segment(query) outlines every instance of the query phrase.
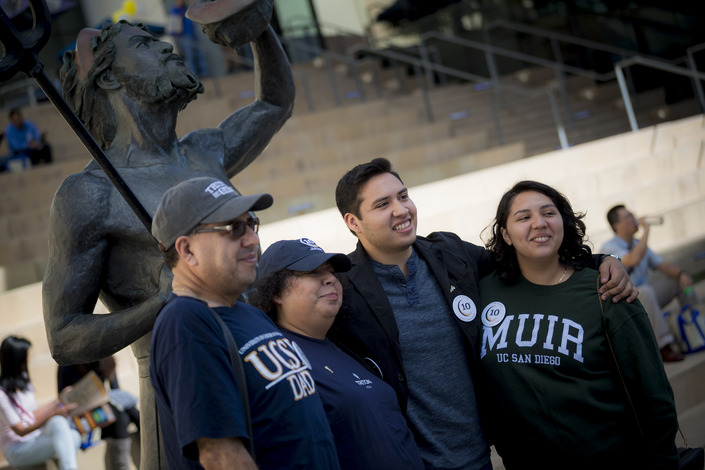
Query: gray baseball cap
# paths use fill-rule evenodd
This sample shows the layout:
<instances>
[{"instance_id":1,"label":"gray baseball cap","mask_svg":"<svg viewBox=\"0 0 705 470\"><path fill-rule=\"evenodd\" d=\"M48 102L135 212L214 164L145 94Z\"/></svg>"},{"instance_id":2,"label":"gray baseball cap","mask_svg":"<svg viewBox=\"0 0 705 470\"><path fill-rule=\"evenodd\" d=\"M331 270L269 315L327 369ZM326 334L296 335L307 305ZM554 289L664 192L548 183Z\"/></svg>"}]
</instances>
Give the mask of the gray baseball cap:
<instances>
[{"instance_id":1,"label":"gray baseball cap","mask_svg":"<svg viewBox=\"0 0 705 470\"><path fill-rule=\"evenodd\" d=\"M269 208L273 203L273 197L268 194L259 194L247 196L239 195L229 183L210 177L199 177L184 181L172 187L164 194L154 215L151 232L158 241L161 249L165 251L172 247L179 236L190 234L197 225L229 221L251 210L263 210Z\"/></svg>"}]
</instances>

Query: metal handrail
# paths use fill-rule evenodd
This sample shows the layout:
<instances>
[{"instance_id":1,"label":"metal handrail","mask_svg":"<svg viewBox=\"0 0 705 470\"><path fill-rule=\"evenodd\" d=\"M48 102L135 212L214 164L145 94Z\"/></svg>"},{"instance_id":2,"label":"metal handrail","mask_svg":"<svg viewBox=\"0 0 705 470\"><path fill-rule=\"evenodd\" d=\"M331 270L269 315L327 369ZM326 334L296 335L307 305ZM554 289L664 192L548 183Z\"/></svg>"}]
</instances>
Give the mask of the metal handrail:
<instances>
[{"instance_id":1,"label":"metal handrail","mask_svg":"<svg viewBox=\"0 0 705 470\"><path fill-rule=\"evenodd\" d=\"M353 77L359 92L361 101L365 101L366 99L359 74L359 68L362 64L366 64L369 62L356 60L347 55L335 53L314 45L299 42L286 38L280 36L279 38L283 45L312 53L324 60L328 77L336 106L342 105L342 101L336 77L332 65L332 61L336 61L341 62L351 67L354 71ZM313 109L311 100L307 100L311 111Z\"/></svg>"},{"instance_id":2,"label":"metal handrail","mask_svg":"<svg viewBox=\"0 0 705 470\"><path fill-rule=\"evenodd\" d=\"M698 71L676 66L647 58L639 56L630 57L615 64L615 69L626 112L627 112L631 129L635 132L639 129L631 100L630 94L624 76L623 69L636 65L640 65L688 77L699 80L705 80L705 74ZM705 102L700 102L701 107L705 106Z\"/></svg>"},{"instance_id":3,"label":"metal handrail","mask_svg":"<svg viewBox=\"0 0 705 470\"><path fill-rule=\"evenodd\" d=\"M491 22L488 28L506 27L518 31L538 35L552 40L558 61L553 61L481 42L468 39L449 36L433 31L426 32L420 35L422 49L426 47L425 42L429 39L440 40L484 52L491 81L499 103L503 103L498 73L494 60L495 55L507 57L545 67L553 68L557 76L559 89L567 116L570 120L572 115L568 102L568 94L565 76L568 73L604 82L617 79L624 101L629 103L632 114L628 119L635 119L629 96L625 92L627 88L623 69L634 64L627 61L634 59L637 63L670 72L691 77L693 81L693 87L696 91L701 109L705 113L705 97L693 56L694 53L705 48L705 44L691 47L687 51L687 57L668 61L621 48L602 44L560 33L551 32L502 20ZM567 65L562 62L556 40L621 55L630 55L625 59L621 59L622 67L615 66L615 71L601 73ZM674 65L685 61L688 65L689 70Z\"/></svg>"},{"instance_id":4,"label":"metal handrail","mask_svg":"<svg viewBox=\"0 0 705 470\"><path fill-rule=\"evenodd\" d=\"M492 30L502 28L530 34L552 40L580 46L590 49L600 51L607 52L625 57L631 57L637 55L655 60L659 60L664 61L661 58L642 54L638 51L623 48L569 35L564 33L560 33L504 20L495 20L488 23L483 29L489 34Z\"/></svg>"},{"instance_id":5,"label":"metal handrail","mask_svg":"<svg viewBox=\"0 0 705 470\"><path fill-rule=\"evenodd\" d=\"M311 30L315 31L322 29L332 30L337 37L338 49L340 51L346 50L342 37L358 37L366 44L371 44L370 38L366 32L361 33L328 21L317 20L318 25L312 22L308 16L302 15L294 15L288 18L288 24L279 24L282 31L282 37L285 33L296 32L303 30ZM296 24L298 20L301 24Z\"/></svg>"},{"instance_id":6,"label":"metal handrail","mask_svg":"<svg viewBox=\"0 0 705 470\"><path fill-rule=\"evenodd\" d=\"M705 43L689 47L686 51L686 61L691 71L698 71L697 64L695 60L694 54L703 50L705 50ZM705 112L705 92L704 94L701 81L693 78L692 82L695 89L697 93L700 106L702 112Z\"/></svg>"},{"instance_id":7,"label":"metal handrail","mask_svg":"<svg viewBox=\"0 0 705 470\"><path fill-rule=\"evenodd\" d=\"M519 60L536 65L554 69L560 86L559 90L568 116L571 115L567 100L568 95L565 74L570 73L601 81L607 81L616 78L613 72L602 73L571 66L558 62L545 59L478 41L450 36L433 31L429 31L420 35L421 43L419 47L423 48L427 47L425 43L428 39L440 40L464 47L481 51L485 54L486 64L490 73L490 78L496 94L497 101L502 105L503 99L500 89L508 85L500 86L499 73L495 64L494 56L501 56Z\"/></svg>"},{"instance_id":8,"label":"metal handrail","mask_svg":"<svg viewBox=\"0 0 705 470\"><path fill-rule=\"evenodd\" d=\"M290 25L284 25L280 24L280 28L283 30L295 30L302 29L305 27L315 28L315 25L307 15L293 15L288 18ZM334 23L322 20L317 21L319 26L333 30L337 33L341 33L344 35L361 37L367 40L366 36L347 28ZM298 20L302 20L300 25L294 25Z\"/></svg>"},{"instance_id":9,"label":"metal handrail","mask_svg":"<svg viewBox=\"0 0 705 470\"><path fill-rule=\"evenodd\" d=\"M494 88L490 78L481 76L428 61L422 55L421 59L387 50L377 50L359 45L350 48L348 53L353 55L363 52L410 65L414 67L419 77L421 71L429 71L480 84L491 84L488 88ZM557 133L563 149L569 146L563 130L564 128L554 102L553 95L555 87L549 86L536 89L530 89L509 84L505 84L504 88L528 97L534 97L545 94L549 95L549 103L552 109ZM504 144L503 134L497 110L498 106L492 98L491 94L487 94L491 113L500 146ZM420 80L420 87L429 120L433 122L433 115L428 94L428 89L430 85Z\"/></svg>"}]
</instances>

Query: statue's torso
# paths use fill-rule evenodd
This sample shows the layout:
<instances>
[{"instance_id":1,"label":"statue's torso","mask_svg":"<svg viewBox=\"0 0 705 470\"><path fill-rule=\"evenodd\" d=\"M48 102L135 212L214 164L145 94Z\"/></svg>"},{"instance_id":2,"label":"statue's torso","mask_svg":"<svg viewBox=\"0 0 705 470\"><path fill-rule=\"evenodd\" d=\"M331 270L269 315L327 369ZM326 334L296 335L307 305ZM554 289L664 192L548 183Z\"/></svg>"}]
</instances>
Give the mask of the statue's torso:
<instances>
[{"instance_id":1,"label":"statue's torso","mask_svg":"<svg viewBox=\"0 0 705 470\"><path fill-rule=\"evenodd\" d=\"M99 193L86 195L100 202L101 207L96 207L92 223L102 239L107 240L107 247L103 261L100 298L110 311L117 311L137 305L155 294L158 289L160 272L163 264L163 252L158 248L157 243L102 170L94 165L89 165L80 176L90 180L91 189ZM192 156L181 165L165 163L139 167L119 168L119 173L149 214L153 215L164 193L171 187L187 179L200 176L211 176L227 181L227 176L217 158L202 156L197 160ZM91 204L96 201L77 201L78 204Z\"/></svg>"}]
</instances>

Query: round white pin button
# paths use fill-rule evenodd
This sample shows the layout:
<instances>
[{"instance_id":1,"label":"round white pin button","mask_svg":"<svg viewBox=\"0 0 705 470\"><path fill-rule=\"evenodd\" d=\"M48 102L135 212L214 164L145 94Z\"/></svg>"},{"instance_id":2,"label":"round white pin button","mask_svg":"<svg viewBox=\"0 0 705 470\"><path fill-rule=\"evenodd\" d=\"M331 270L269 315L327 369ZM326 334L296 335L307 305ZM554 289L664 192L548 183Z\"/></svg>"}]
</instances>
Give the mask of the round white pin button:
<instances>
[{"instance_id":1,"label":"round white pin button","mask_svg":"<svg viewBox=\"0 0 705 470\"><path fill-rule=\"evenodd\" d=\"M453 310L457 318L464 322L469 322L473 320L476 316L477 310L475 305L473 301L468 297L464 295L459 295L454 298L453 305Z\"/></svg>"},{"instance_id":2,"label":"round white pin button","mask_svg":"<svg viewBox=\"0 0 705 470\"><path fill-rule=\"evenodd\" d=\"M481 316L481 320L484 325L488 327L492 327L502 322L506 314L506 307L500 302L496 301L489 304L484 308Z\"/></svg>"}]
</instances>

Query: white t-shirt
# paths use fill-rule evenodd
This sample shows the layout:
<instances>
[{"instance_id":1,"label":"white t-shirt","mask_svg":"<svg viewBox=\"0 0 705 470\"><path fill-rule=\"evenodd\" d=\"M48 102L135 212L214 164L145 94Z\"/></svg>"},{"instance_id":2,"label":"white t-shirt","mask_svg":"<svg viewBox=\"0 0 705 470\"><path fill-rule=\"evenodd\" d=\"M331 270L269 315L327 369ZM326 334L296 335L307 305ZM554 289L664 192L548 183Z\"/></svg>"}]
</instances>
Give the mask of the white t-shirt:
<instances>
[{"instance_id":1,"label":"white t-shirt","mask_svg":"<svg viewBox=\"0 0 705 470\"><path fill-rule=\"evenodd\" d=\"M33 413L37 410L36 402L32 385L30 384L27 390L18 392L10 399L5 391L0 388L0 449L5 452L16 443L34 439L40 434L40 430L36 430L24 436L20 436L12 430L12 426L21 423L26 426L33 424L36 421Z\"/></svg>"}]
</instances>

